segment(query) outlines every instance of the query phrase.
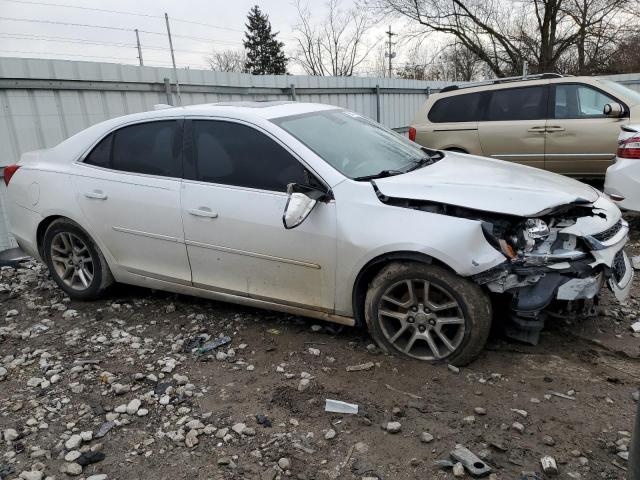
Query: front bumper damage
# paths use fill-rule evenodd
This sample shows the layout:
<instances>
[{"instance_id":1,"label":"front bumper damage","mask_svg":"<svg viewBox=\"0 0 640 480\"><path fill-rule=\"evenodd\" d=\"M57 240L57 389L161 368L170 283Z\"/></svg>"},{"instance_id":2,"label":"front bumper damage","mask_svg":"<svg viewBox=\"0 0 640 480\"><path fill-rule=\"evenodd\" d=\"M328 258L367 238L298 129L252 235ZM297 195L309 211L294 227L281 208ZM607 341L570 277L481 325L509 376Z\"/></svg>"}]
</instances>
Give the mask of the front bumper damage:
<instances>
[{"instance_id":1,"label":"front bumper damage","mask_svg":"<svg viewBox=\"0 0 640 480\"><path fill-rule=\"evenodd\" d=\"M606 283L620 303L626 302L631 288L634 272L624 247L628 239L629 225L606 199L601 198L592 205L592 215L569 220L560 218L555 228L529 252L523 252L501 265L474 277L475 282L486 286L491 292L505 296L509 299L510 318L505 327L506 335L528 343L536 344L546 318L550 316L573 317L593 314L599 293Z\"/></svg>"}]
</instances>

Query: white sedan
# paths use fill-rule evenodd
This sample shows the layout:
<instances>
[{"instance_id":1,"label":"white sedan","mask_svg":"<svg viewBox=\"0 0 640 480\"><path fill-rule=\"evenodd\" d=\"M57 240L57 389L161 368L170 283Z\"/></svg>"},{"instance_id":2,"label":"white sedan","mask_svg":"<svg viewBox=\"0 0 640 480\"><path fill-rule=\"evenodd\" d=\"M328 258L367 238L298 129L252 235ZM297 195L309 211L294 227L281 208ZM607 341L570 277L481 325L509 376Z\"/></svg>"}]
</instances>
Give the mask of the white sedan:
<instances>
[{"instance_id":1,"label":"white sedan","mask_svg":"<svg viewBox=\"0 0 640 480\"><path fill-rule=\"evenodd\" d=\"M492 323L492 297L509 308L507 331L513 337L535 343L548 311L577 314L589 309L606 281L623 302L629 291L633 271L623 250L629 229L616 206L592 187L552 173L497 160L426 149L357 114L327 105L280 102L253 102L163 109L109 120L82 131L52 149L24 154L18 164L5 168L10 224L20 247L46 263L55 282L73 299L91 300L101 296L114 281L293 313L350 325L366 325L381 348L425 361L444 361L460 365L472 361L483 349Z\"/></svg>"},{"instance_id":2,"label":"white sedan","mask_svg":"<svg viewBox=\"0 0 640 480\"><path fill-rule=\"evenodd\" d=\"M620 207L626 210L640 211L640 125L630 125L621 127L621 132L618 139L618 145L615 163L607 169L604 190Z\"/></svg>"}]
</instances>

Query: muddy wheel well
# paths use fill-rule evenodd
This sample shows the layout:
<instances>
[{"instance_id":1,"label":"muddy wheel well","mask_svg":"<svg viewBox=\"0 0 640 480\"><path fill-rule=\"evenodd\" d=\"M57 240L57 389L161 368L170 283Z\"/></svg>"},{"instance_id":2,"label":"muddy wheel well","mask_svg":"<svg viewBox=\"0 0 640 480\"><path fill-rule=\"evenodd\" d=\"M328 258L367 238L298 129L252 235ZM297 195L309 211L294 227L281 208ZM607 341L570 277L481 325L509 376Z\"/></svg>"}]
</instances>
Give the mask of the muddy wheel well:
<instances>
[{"instance_id":1,"label":"muddy wheel well","mask_svg":"<svg viewBox=\"0 0 640 480\"><path fill-rule=\"evenodd\" d=\"M44 258L42 248L45 233L50 225L57 219L62 218L66 218L59 215L54 215L44 218L40 223L37 228L37 247L40 254L41 258Z\"/></svg>"},{"instance_id":2,"label":"muddy wheel well","mask_svg":"<svg viewBox=\"0 0 640 480\"><path fill-rule=\"evenodd\" d=\"M364 304L368 288L371 282L380 271L388 264L399 261L409 261L419 263L439 265L449 270L453 271L450 267L434 258L422 253L405 251L387 253L379 256L368 262L360 271L356 279L353 291L353 309L356 325L361 326L365 325L364 310Z\"/></svg>"}]
</instances>

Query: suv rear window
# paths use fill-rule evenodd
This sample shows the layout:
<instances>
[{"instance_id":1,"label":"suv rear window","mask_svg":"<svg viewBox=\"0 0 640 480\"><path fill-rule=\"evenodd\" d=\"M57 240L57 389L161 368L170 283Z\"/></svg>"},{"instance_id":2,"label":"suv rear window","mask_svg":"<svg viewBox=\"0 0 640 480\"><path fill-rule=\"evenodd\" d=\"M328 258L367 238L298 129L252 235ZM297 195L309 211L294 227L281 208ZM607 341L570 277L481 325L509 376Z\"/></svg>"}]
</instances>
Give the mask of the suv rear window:
<instances>
[{"instance_id":1,"label":"suv rear window","mask_svg":"<svg viewBox=\"0 0 640 480\"><path fill-rule=\"evenodd\" d=\"M546 86L539 86L494 90L488 93L490 97L486 110L485 121L499 121L532 120L545 119L547 116L547 103L548 87Z\"/></svg>"},{"instance_id":2,"label":"suv rear window","mask_svg":"<svg viewBox=\"0 0 640 480\"><path fill-rule=\"evenodd\" d=\"M465 94L452 96L437 100L428 113L428 118L431 122L436 123L463 122L474 122L480 120L480 101L483 94L480 93Z\"/></svg>"}]
</instances>

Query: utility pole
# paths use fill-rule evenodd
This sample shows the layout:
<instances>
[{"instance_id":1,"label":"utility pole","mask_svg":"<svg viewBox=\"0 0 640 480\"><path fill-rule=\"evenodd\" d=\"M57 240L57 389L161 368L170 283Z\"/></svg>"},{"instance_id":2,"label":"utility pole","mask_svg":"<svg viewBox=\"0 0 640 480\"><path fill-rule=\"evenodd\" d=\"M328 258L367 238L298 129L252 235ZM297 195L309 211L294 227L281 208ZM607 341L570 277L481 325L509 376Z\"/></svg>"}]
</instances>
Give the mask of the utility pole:
<instances>
[{"instance_id":1,"label":"utility pole","mask_svg":"<svg viewBox=\"0 0 640 480\"><path fill-rule=\"evenodd\" d=\"M138 29L135 29L136 38L137 44L138 54L139 62L140 66L144 66L141 47L139 36L139 32Z\"/></svg>"},{"instance_id":2,"label":"utility pole","mask_svg":"<svg viewBox=\"0 0 640 480\"><path fill-rule=\"evenodd\" d=\"M178 76L177 74L175 58L170 29L168 16L165 11L165 18L166 24L171 55L176 85L176 91L178 102L178 106L181 106L181 98L179 82Z\"/></svg>"},{"instance_id":3,"label":"utility pole","mask_svg":"<svg viewBox=\"0 0 640 480\"><path fill-rule=\"evenodd\" d=\"M528 61L524 61L523 66L523 72L522 77L525 78L528 76Z\"/></svg>"},{"instance_id":4,"label":"utility pole","mask_svg":"<svg viewBox=\"0 0 640 480\"><path fill-rule=\"evenodd\" d=\"M385 57L388 57L388 74L390 79L392 76L392 59L396 56L396 52L392 52L393 43L392 42L392 37L398 34L392 32L391 30L391 26L389 26L389 30L385 33L389 36L388 43L388 51L389 52L385 53Z\"/></svg>"}]
</instances>

